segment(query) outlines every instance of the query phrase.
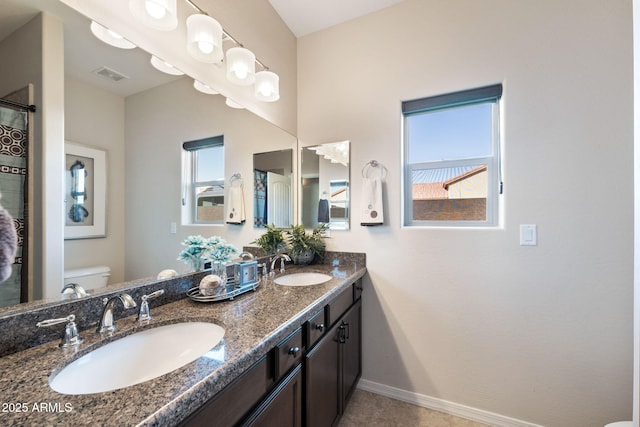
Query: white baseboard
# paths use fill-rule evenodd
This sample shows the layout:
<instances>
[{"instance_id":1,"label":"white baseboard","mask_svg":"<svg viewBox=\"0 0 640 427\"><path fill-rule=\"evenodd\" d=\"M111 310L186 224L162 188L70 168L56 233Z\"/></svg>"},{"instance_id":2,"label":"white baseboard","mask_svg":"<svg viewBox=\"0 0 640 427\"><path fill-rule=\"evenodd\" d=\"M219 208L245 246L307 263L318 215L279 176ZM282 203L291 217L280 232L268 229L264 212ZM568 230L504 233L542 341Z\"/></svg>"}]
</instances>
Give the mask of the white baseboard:
<instances>
[{"instance_id":1,"label":"white baseboard","mask_svg":"<svg viewBox=\"0 0 640 427\"><path fill-rule=\"evenodd\" d=\"M470 420L486 424L495 427L544 427L539 425L508 417L498 414L441 399L415 393L367 380L361 379L358 384L357 388L367 391L423 407Z\"/></svg>"}]
</instances>

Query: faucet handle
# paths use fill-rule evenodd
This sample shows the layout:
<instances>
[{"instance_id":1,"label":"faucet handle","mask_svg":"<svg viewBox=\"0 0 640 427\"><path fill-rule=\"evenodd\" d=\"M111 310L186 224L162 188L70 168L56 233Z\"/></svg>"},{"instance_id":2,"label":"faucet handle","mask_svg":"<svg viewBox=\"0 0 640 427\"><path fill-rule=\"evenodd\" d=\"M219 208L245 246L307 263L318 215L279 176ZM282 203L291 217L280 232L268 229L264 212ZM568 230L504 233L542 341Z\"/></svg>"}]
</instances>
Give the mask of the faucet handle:
<instances>
[{"instance_id":1,"label":"faucet handle","mask_svg":"<svg viewBox=\"0 0 640 427\"><path fill-rule=\"evenodd\" d=\"M164 294L165 292L165 290L164 289L160 289L148 295L143 295L142 298L145 299L152 299L160 296Z\"/></svg>"},{"instance_id":2,"label":"faucet handle","mask_svg":"<svg viewBox=\"0 0 640 427\"><path fill-rule=\"evenodd\" d=\"M76 346L83 342L79 335L76 323L75 322L75 314L71 314L64 318L49 319L44 321L39 322L35 325L38 327L46 327L55 325L67 322L63 336L62 341L58 346L62 348L67 348L72 346Z\"/></svg>"},{"instance_id":3,"label":"faucet handle","mask_svg":"<svg viewBox=\"0 0 640 427\"><path fill-rule=\"evenodd\" d=\"M165 289L161 289L147 295L143 295L141 298L141 302L137 320L141 322L148 321L151 319L151 315L150 310L148 303L148 299L152 299L160 296L165 293Z\"/></svg>"},{"instance_id":4,"label":"faucet handle","mask_svg":"<svg viewBox=\"0 0 640 427\"><path fill-rule=\"evenodd\" d=\"M257 265L257 267L261 268L261 274L263 278L267 276L268 274L268 270L267 261L265 261L262 263Z\"/></svg>"}]
</instances>

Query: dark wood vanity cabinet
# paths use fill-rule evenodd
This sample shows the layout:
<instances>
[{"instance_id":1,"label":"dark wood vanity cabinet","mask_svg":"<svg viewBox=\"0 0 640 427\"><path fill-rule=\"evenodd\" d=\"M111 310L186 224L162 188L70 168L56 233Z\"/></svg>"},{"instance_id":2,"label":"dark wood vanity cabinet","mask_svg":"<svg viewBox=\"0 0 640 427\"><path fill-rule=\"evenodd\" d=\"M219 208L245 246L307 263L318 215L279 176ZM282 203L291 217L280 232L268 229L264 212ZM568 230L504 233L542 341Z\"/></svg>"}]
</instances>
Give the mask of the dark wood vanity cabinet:
<instances>
[{"instance_id":1,"label":"dark wood vanity cabinet","mask_svg":"<svg viewBox=\"0 0 640 427\"><path fill-rule=\"evenodd\" d=\"M333 426L341 416L361 374L361 279L332 299L323 309L311 314L306 322L279 343L266 355L234 381L180 424L182 426L219 426L300 427L304 426L323 427Z\"/></svg>"},{"instance_id":2,"label":"dark wood vanity cabinet","mask_svg":"<svg viewBox=\"0 0 640 427\"><path fill-rule=\"evenodd\" d=\"M353 391L361 374L361 302L359 299L347 312L334 323L324 338L305 355L305 383L306 387L305 402L305 425L309 427L329 427L335 424L343 413L347 402Z\"/></svg>"}]
</instances>

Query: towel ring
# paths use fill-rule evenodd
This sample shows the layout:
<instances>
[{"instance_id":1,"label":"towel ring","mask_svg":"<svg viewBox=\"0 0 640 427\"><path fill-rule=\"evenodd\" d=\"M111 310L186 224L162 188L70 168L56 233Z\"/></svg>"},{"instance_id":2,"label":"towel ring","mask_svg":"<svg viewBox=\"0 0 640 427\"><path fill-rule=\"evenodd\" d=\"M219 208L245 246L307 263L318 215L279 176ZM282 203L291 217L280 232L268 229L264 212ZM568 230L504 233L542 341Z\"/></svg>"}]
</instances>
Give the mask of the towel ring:
<instances>
[{"instance_id":1,"label":"towel ring","mask_svg":"<svg viewBox=\"0 0 640 427\"><path fill-rule=\"evenodd\" d=\"M234 173L230 178L230 183L231 185L235 182L233 181L240 181L241 185L242 183L242 178L240 173Z\"/></svg>"},{"instance_id":2,"label":"towel ring","mask_svg":"<svg viewBox=\"0 0 640 427\"><path fill-rule=\"evenodd\" d=\"M379 169L380 173L380 179L384 178L386 174L386 168L382 164L375 160L371 160L364 165L362 171L362 177L367 179L368 175L369 169Z\"/></svg>"}]
</instances>

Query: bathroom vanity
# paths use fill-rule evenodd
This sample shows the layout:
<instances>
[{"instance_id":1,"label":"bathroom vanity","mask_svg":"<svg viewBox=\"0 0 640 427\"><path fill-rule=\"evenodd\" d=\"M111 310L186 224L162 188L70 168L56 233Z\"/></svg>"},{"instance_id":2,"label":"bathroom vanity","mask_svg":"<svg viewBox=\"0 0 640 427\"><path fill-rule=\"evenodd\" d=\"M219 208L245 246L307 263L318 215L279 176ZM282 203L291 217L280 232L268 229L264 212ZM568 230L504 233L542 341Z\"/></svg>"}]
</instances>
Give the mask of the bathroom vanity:
<instances>
[{"instance_id":1,"label":"bathroom vanity","mask_svg":"<svg viewBox=\"0 0 640 427\"><path fill-rule=\"evenodd\" d=\"M289 335L264 354L258 361L226 388L206 403L180 425L185 426L232 426L237 424L281 427L292 426L331 426L344 411L344 407L361 374L361 279L358 279L317 311L306 314L303 323ZM303 389L305 398L303 403Z\"/></svg>"},{"instance_id":2,"label":"bathroom vanity","mask_svg":"<svg viewBox=\"0 0 640 427\"><path fill-rule=\"evenodd\" d=\"M110 425L171 426L226 425L329 426L340 417L361 373L361 304L362 278L366 272L363 253L358 256L333 260L333 264L317 265L301 268L287 266L287 274L303 271L321 272L332 276L326 283L308 286L281 286L270 280L261 282L258 288L231 301L216 303L201 303L185 298L159 306L151 303L152 320L148 326L135 322L136 312L116 313L117 332L111 337L102 337L94 330L95 319L76 318L84 342L76 349L59 349L59 339L4 356L0 360L2 400L1 425ZM190 321L215 323L225 328L225 335L219 344L197 360L160 377L125 388L108 392L82 395L61 395L49 387L49 377L76 359L107 342L147 328ZM195 273L192 282L197 282L203 273ZM35 312L30 321L43 320ZM28 333L41 333L34 325Z\"/></svg>"}]
</instances>

